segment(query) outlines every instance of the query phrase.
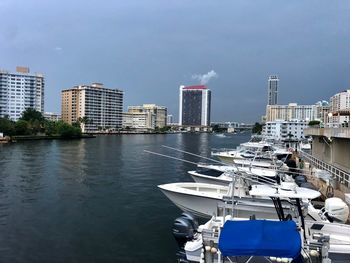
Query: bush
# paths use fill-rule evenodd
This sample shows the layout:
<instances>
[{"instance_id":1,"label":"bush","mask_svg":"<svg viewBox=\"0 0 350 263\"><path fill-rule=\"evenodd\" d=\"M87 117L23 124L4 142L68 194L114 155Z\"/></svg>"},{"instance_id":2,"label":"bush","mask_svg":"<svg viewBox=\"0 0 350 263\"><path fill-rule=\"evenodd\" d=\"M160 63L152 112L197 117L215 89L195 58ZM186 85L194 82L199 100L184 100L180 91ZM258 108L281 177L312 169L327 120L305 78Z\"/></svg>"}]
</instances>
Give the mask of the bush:
<instances>
[{"instance_id":1,"label":"bush","mask_svg":"<svg viewBox=\"0 0 350 263\"><path fill-rule=\"evenodd\" d=\"M7 118L0 118L0 132L4 133L4 136L11 136L15 134L15 123Z\"/></svg>"},{"instance_id":2,"label":"bush","mask_svg":"<svg viewBox=\"0 0 350 263\"><path fill-rule=\"evenodd\" d=\"M57 132L61 137L65 138L80 137L81 135L81 129L68 124L63 122L59 122L57 126Z\"/></svg>"},{"instance_id":3,"label":"bush","mask_svg":"<svg viewBox=\"0 0 350 263\"><path fill-rule=\"evenodd\" d=\"M30 131L28 127L28 122L24 120L18 120L15 124L15 131L16 135L26 135L30 134Z\"/></svg>"}]
</instances>

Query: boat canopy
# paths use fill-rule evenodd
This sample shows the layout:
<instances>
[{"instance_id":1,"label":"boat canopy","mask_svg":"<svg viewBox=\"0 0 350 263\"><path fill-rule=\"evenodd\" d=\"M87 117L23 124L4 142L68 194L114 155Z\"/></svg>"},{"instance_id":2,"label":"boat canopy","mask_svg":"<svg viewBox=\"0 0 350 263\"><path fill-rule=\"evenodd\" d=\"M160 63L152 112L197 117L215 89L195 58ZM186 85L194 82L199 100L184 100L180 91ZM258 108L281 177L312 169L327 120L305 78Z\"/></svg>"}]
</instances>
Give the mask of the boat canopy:
<instances>
[{"instance_id":1,"label":"boat canopy","mask_svg":"<svg viewBox=\"0 0 350 263\"><path fill-rule=\"evenodd\" d=\"M230 220L225 223L220 235L219 242L219 249L224 256L265 256L289 258L295 259L300 255L301 247L301 237L297 229L297 224L293 221L279 221L257 220L234 221Z\"/></svg>"}]
</instances>

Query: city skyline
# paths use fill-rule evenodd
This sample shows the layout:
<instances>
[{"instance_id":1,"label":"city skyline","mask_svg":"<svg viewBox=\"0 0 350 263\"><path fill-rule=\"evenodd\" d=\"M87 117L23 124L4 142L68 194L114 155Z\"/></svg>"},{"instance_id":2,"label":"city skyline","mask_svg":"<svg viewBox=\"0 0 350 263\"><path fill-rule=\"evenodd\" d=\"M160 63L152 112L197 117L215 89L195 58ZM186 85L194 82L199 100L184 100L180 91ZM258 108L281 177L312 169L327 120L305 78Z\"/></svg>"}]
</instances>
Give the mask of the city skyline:
<instances>
[{"instance_id":1,"label":"city skyline","mask_svg":"<svg viewBox=\"0 0 350 263\"><path fill-rule=\"evenodd\" d=\"M97 1L69 3L71 11L66 12L65 7L69 2L47 3L36 0L25 2L3 0L0 4L0 12L3 21L0 30L0 41L1 69L12 71L18 65L24 65L44 74L46 82L45 93L45 111L60 112L60 91L74 85L97 82L125 91L125 105L139 105L145 103L152 103L168 106L168 112L178 119L178 104L173 98L177 96L179 86L183 84L192 85L199 84L199 80L191 77L212 71L217 72L218 76L208 84L215 95L212 99L212 120L219 121L235 120L249 122L258 121L266 106L266 78L271 74L277 74L281 80L279 87L279 104L295 103L308 104L331 96L341 90L348 89L350 82L347 72L349 67L350 53L346 44L350 39L350 30L347 26L350 3L346 1L338 1L330 7L326 1L294 1L290 3L278 3L266 0L256 3L248 3L244 1L223 1L219 3L208 1L180 1L164 3L160 1L115 2L102 5ZM279 11L272 16L268 11L272 7Z\"/></svg>"}]
</instances>

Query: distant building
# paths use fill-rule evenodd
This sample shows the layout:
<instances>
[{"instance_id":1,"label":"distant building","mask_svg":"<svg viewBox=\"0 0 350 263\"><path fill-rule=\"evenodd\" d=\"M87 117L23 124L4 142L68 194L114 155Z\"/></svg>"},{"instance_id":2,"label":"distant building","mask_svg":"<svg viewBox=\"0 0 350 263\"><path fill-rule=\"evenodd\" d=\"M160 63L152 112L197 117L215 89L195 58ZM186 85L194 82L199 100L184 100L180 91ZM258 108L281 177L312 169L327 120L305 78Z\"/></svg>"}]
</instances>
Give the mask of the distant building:
<instances>
[{"instance_id":1,"label":"distant building","mask_svg":"<svg viewBox=\"0 0 350 263\"><path fill-rule=\"evenodd\" d=\"M163 106L159 106L155 104L144 104L141 106L129 106L128 108L128 112L134 112L138 113L145 112L150 112L150 113L155 115L155 127L162 128L166 126L167 126L167 108Z\"/></svg>"},{"instance_id":2,"label":"distant building","mask_svg":"<svg viewBox=\"0 0 350 263\"><path fill-rule=\"evenodd\" d=\"M174 120L173 115L167 115L167 125L173 124L174 122Z\"/></svg>"},{"instance_id":3,"label":"distant building","mask_svg":"<svg viewBox=\"0 0 350 263\"><path fill-rule=\"evenodd\" d=\"M330 103L329 122L330 126L336 127L341 126L344 122L349 123L350 119L350 88L349 90L345 90L332 96L330 99Z\"/></svg>"},{"instance_id":4,"label":"distant building","mask_svg":"<svg viewBox=\"0 0 350 263\"><path fill-rule=\"evenodd\" d=\"M277 140L286 140L291 139L298 140L303 139L305 138L304 133L304 129L308 127L308 121L296 120L284 121L286 120L277 120L273 121L269 121L267 122L266 123L263 130L263 135L267 136L268 137L272 137Z\"/></svg>"},{"instance_id":5,"label":"distant building","mask_svg":"<svg viewBox=\"0 0 350 263\"><path fill-rule=\"evenodd\" d=\"M86 122L81 123L82 131L85 132L97 132L101 130L115 130L122 127L123 90L105 88L102 83L94 83L90 85L81 85L68 89L62 91L62 120L70 124L78 121L85 117L86 118Z\"/></svg>"},{"instance_id":6,"label":"distant building","mask_svg":"<svg viewBox=\"0 0 350 263\"><path fill-rule=\"evenodd\" d=\"M44 89L45 83L43 74L31 74L29 68L25 67L17 67L15 73L11 73L7 71L0 70L0 117L9 116L10 119L16 121L20 118L22 113L25 109L30 108L34 109L42 113L44 112Z\"/></svg>"},{"instance_id":7,"label":"distant building","mask_svg":"<svg viewBox=\"0 0 350 263\"><path fill-rule=\"evenodd\" d=\"M44 118L51 121L57 121L61 120L61 115L57 113L49 112L45 112L44 114Z\"/></svg>"},{"instance_id":8,"label":"distant building","mask_svg":"<svg viewBox=\"0 0 350 263\"><path fill-rule=\"evenodd\" d=\"M123 121L122 125L123 129L128 129L147 130L154 130L156 126L155 125L156 118L154 114L148 111L149 112L141 112L134 111L130 112L124 112L123 115Z\"/></svg>"},{"instance_id":9,"label":"distant building","mask_svg":"<svg viewBox=\"0 0 350 263\"><path fill-rule=\"evenodd\" d=\"M326 124L328 121L327 119L329 108L328 102L324 101L320 101L315 104L311 105L299 105L296 103L290 103L287 105L267 105L266 114L266 122L269 122L279 120L289 121L293 120L308 121L316 120Z\"/></svg>"},{"instance_id":10,"label":"distant building","mask_svg":"<svg viewBox=\"0 0 350 263\"><path fill-rule=\"evenodd\" d=\"M202 85L195 86L180 86L179 107L179 126L210 126L211 97L211 92L206 86Z\"/></svg>"},{"instance_id":11,"label":"distant building","mask_svg":"<svg viewBox=\"0 0 350 263\"><path fill-rule=\"evenodd\" d=\"M268 79L268 101L267 105L274 105L278 104L278 86L279 80L278 76L274 75L270 75Z\"/></svg>"}]
</instances>

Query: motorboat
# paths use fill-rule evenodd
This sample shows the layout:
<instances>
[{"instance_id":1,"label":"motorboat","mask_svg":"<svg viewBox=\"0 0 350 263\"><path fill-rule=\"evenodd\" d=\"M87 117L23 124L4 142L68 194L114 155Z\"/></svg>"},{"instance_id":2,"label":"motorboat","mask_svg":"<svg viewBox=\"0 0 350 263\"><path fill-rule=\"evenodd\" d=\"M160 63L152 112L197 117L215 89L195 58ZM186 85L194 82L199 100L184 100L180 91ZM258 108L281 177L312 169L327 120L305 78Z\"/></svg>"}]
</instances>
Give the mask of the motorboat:
<instances>
[{"instance_id":1,"label":"motorboat","mask_svg":"<svg viewBox=\"0 0 350 263\"><path fill-rule=\"evenodd\" d=\"M235 215L239 217L247 217L254 211L257 218L275 218L275 210L269 198L262 198L258 196L253 196L249 195L249 190L251 186L248 182L240 177L228 186L200 183L193 183L189 182L183 183L174 183L159 185L158 186L165 196L169 199L178 207L182 210L193 214L196 216L203 218L209 218L216 213L218 204L222 204L234 198L237 204L235 207ZM305 191L310 194L314 194L314 198L320 197L320 192L310 189L298 187L294 182L283 182L279 185L272 186L266 185L267 189L283 191L292 191L301 194ZM286 213L291 213L289 204L289 200L283 200L284 206ZM307 207L308 203L304 203L305 207Z\"/></svg>"},{"instance_id":2,"label":"motorboat","mask_svg":"<svg viewBox=\"0 0 350 263\"><path fill-rule=\"evenodd\" d=\"M264 160L268 161L279 160L285 160L293 153L286 149L279 147L267 142L261 141L259 142L248 142L240 144L236 149L217 149L219 150L214 149L211 154L215 157L219 158L223 162L228 164L232 164L233 162L237 162L237 160L248 160L246 159L257 161Z\"/></svg>"},{"instance_id":3,"label":"motorboat","mask_svg":"<svg viewBox=\"0 0 350 263\"><path fill-rule=\"evenodd\" d=\"M337 224L321 221L316 222L304 219L304 215L301 211L300 199L313 199L315 194L311 191L280 191L264 185L257 185L252 187L249 195L272 198L279 220L258 220L254 217L240 218L231 213L220 216L215 215L204 224L199 226L193 217L185 213L174 221L173 234L182 250L184 259L193 262L216 262L220 263L233 262L249 262L254 258L255 262L306 262L341 263L350 262L350 225ZM295 209L299 214L294 218L285 215L281 202L281 198L287 198L294 201ZM225 203L221 209L225 211L233 205Z\"/></svg>"},{"instance_id":4,"label":"motorboat","mask_svg":"<svg viewBox=\"0 0 350 263\"><path fill-rule=\"evenodd\" d=\"M248 174L251 176L256 177L257 180L262 177L263 178L269 178L274 179L277 177L278 171L273 169L269 169L250 167L241 167L220 165L206 164L198 164L196 170L192 171L188 171L188 172L196 183L201 183L218 184L228 186L232 181L232 177L238 172L243 172Z\"/></svg>"},{"instance_id":5,"label":"motorboat","mask_svg":"<svg viewBox=\"0 0 350 263\"><path fill-rule=\"evenodd\" d=\"M301 198L305 195L314 197L303 201L303 210L306 217L312 221L322 221L326 222L333 221L345 223L349 215L349 207L341 200L330 199L326 202L324 208L320 210L315 208L309 200L317 198L321 195L315 190L297 186L296 182L288 180L280 182L280 184L262 184L260 185L252 184L251 181L256 182L255 177L251 178L239 176L233 179L234 183L229 184L228 186L213 184L185 182L187 183L171 183L158 186L165 196L183 211L191 213L200 218L210 218L213 214L217 214L217 206L229 202L236 202L235 211L235 217L249 217L253 210L257 218L275 218L276 215L274 207L271 203L269 198L263 196L268 193L272 196L276 192L279 196L283 193L294 193ZM290 205L290 199L282 200L285 213L293 215L293 209ZM259 186L262 192L258 195L251 195L251 188Z\"/></svg>"}]
</instances>

